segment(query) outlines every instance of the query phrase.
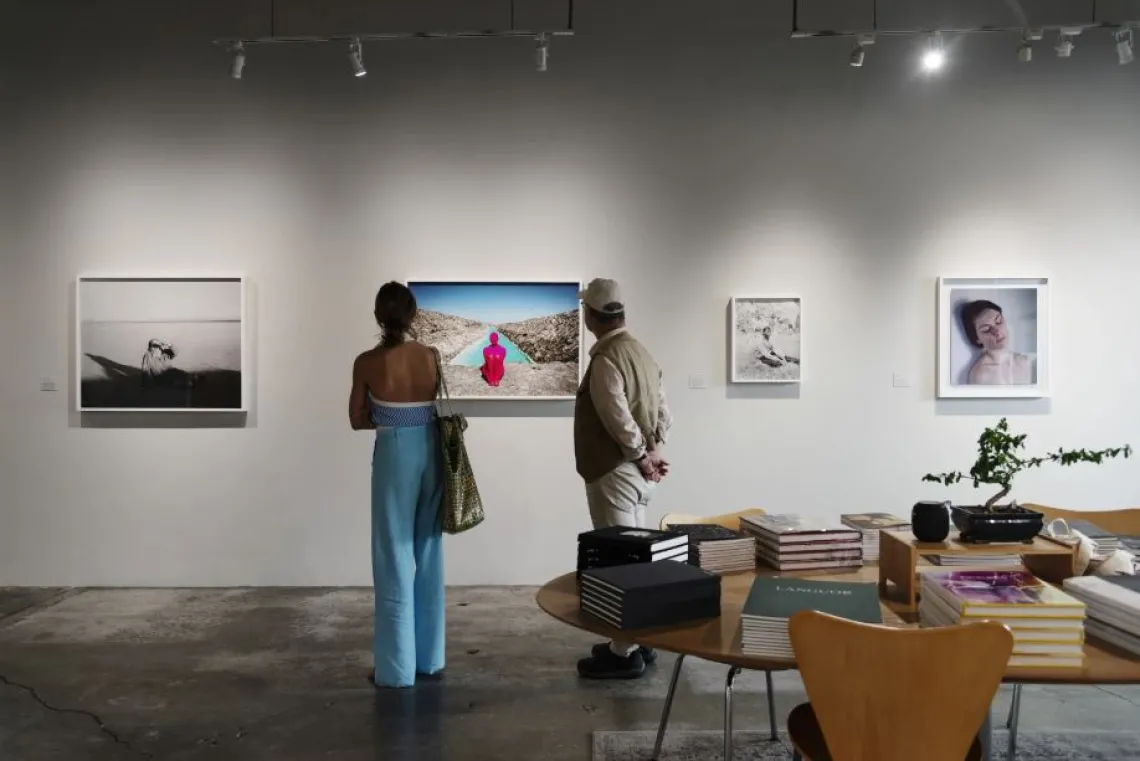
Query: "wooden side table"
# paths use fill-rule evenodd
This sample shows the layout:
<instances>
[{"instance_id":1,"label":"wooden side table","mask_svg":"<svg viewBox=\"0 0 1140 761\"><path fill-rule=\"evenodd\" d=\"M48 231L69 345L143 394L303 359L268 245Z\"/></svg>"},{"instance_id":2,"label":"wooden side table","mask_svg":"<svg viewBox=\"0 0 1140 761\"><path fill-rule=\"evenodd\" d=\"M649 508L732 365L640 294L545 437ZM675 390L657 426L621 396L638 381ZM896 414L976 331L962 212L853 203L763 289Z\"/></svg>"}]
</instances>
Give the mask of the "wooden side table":
<instances>
[{"instance_id":1,"label":"wooden side table","mask_svg":"<svg viewBox=\"0 0 1140 761\"><path fill-rule=\"evenodd\" d=\"M919 542L909 530L880 530L879 585L880 597L888 598L888 581L896 586L901 599L896 595L889 595L907 612L917 612L917 591L916 570L919 557L931 555L975 555L979 562L984 562L986 556L1020 554L1027 570L1045 581L1056 584L1074 575L1076 547L1066 545L1038 536L1031 543L978 545L959 541L957 532L952 532L946 541L931 543Z\"/></svg>"}]
</instances>

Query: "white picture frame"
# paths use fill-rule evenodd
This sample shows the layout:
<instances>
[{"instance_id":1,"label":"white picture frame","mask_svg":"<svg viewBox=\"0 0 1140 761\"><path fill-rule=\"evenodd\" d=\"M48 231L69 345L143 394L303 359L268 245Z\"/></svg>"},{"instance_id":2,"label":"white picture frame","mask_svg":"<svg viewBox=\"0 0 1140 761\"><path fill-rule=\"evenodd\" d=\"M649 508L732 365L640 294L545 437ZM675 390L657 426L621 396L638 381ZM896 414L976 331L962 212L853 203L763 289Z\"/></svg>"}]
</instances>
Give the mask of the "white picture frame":
<instances>
[{"instance_id":1,"label":"white picture frame","mask_svg":"<svg viewBox=\"0 0 1140 761\"><path fill-rule=\"evenodd\" d=\"M1004 398L1048 398L1051 393L1050 365L1051 355L1049 315L1050 307L1050 281L1048 277L1026 278L996 278L940 277L938 281L937 316L937 397L943 398L999 399ZM985 348L990 341L998 342L991 348Z\"/></svg>"},{"instance_id":2,"label":"white picture frame","mask_svg":"<svg viewBox=\"0 0 1140 761\"><path fill-rule=\"evenodd\" d=\"M457 401L568 401L576 398L585 373L586 364L584 314L579 295L583 287L581 280L531 280L509 279L479 280L453 280L433 278L410 278L404 281L416 298L419 313L413 326L413 337L425 344L439 348L444 362L444 375L451 399ZM479 367L483 338L460 339L458 348L449 340L425 333L425 313L447 312L447 317L481 325L485 334L500 333L499 343L511 347L500 386L491 386L482 375ZM521 347L496 328L543 319L555 319L573 311L574 328L572 340L573 359L564 361L560 358L550 361L535 360ZM523 383L518 382L522 365L539 374ZM480 293L476 298L464 298L454 295L464 290ZM461 354L471 354L470 363L455 364ZM528 361L522 362L511 361L516 352ZM520 387L537 389L534 393L519 392ZM466 302L473 305L469 314L464 315ZM539 354L538 350L530 349L531 354ZM516 335L517 342L527 343ZM470 332L478 332L472 324Z\"/></svg>"},{"instance_id":3,"label":"white picture frame","mask_svg":"<svg viewBox=\"0 0 1140 761\"><path fill-rule=\"evenodd\" d=\"M797 384L802 382L803 370L802 298L795 294L733 296L730 300L729 316L730 366L730 381L735 384ZM765 348L775 348L775 354L768 353ZM766 326L771 332L766 338L764 331ZM760 358L761 351L770 359Z\"/></svg>"},{"instance_id":4,"label":"white picture frame","mask_svg":"<svg viewBox=\"0 0 1140 761\"><path fill-rule=\"evenodd\" d=\"M75 327L73 392L76 409L82 413L247 413L249 408L250 370L247 317L247 282L245 274L228 272L88 272L76 276L74 288Z\"/></svg>"}]
</instances>

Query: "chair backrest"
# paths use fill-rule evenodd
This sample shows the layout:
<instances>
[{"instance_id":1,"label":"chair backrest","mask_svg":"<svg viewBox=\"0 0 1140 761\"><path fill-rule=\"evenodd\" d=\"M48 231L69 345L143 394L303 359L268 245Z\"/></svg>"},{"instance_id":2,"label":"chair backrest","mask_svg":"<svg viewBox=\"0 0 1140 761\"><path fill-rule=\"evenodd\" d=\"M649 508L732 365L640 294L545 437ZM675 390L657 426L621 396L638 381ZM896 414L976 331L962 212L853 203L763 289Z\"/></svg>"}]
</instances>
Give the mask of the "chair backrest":
<instances>
[{"instance_id":1,"label":"chair backrest","mask_svg":"<svg viewBox=\"0 0 1140 761\"><path fill-rule=\"evenodd\" d=\"M735 531L739 531L741 515L766 515L766 511L760 508L751 508L732 513L710 516L700 516L692 514L678 513L670 513L663 516L658 526L663 530L674 524L714 524L723 526Z\"/></svg>"},{"instance_id":2,"label":"chair backrest","mask_svg":"<svg viewBox=\"0 0 1140 761\"><path fill-rule=\"evenodd\" d=\"M1022 507L1041 512L1045 515L1046 523L1057 518L1062 518L1069 522L1076 520L1083 520L1094 524L1110 532L1126 535L1140 535L1140 508L1127 508L1104 511L1093 511L1071 510L1030 503L1022 503Z\"/></svg>"},{"instance_id":3,"label":"chair backrest","mask_svg":"<svg viewBox=\"0 0 1140 761\"><path fill-rule=\"evenodd\" d=\"M982 725L1003 677L1013 646L1012 634L1002 623L985 622L939 628L904 629L858 623L811 610L795 614L789 622L790 637L807 693L833 761L963 761Z\"/></svg>"}]
</instances>

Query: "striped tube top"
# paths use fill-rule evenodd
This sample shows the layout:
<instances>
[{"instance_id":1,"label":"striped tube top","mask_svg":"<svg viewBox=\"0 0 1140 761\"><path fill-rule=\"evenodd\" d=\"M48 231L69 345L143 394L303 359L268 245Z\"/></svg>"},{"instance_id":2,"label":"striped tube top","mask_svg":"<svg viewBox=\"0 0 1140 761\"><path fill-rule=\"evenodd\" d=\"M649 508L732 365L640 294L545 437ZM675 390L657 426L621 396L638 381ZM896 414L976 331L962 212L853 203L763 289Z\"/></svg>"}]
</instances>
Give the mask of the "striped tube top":
<instances>
[{"instance_id":1,"label":"striped tube top","mask_svg":"<svg viewBox=\"0 0 1140 761\"><path fill-rule=\"evenodd\" d=\"M372 423L378 428L416 427L430 424L436 419L436 412L434 402L424 402L404 403L384 402L376 399L370 392L369 397Z\"/></svg>"}]
</instances>

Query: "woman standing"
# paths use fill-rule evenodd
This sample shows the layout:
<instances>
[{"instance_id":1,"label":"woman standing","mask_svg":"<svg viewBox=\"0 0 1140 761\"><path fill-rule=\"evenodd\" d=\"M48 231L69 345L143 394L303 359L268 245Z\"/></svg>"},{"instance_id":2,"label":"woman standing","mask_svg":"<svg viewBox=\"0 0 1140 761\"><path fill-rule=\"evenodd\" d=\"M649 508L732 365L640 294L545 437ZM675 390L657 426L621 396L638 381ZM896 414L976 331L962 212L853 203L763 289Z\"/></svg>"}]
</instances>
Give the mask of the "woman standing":
<instances>
[{"instance_id":1,"label":"woman standing","mask_svg":"<svg viewBox=\"0 0 1140 761\"><path fill-rule=\"evenodd\" d=\"M389 281L376 295L374 316L382 331L382 343L356 357L348 412L354 430L375 430L372 470L372 560L375 595L373 682L380 687L409 687L417 677L437 677L444 668L444 597L441 508L443 484L434 401L439 383L435 351L407 338L418 308L413 293L403 284Z\"/></svg>"}]
</instances>

